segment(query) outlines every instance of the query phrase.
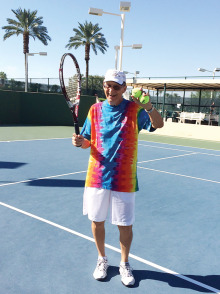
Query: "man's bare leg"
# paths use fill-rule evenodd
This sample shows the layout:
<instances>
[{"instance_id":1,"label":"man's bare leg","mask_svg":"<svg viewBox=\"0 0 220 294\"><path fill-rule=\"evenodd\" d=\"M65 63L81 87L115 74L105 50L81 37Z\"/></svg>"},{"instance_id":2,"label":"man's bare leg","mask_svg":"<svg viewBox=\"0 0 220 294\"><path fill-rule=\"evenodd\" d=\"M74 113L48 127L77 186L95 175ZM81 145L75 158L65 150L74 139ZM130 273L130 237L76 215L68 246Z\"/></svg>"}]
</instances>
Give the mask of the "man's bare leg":
<instances>
[{"instance_id":1,"label":"man's bare leg","mask_svg":"<svg viewBox=\"0 0 220 294\"><path fill-rule=\"evenodd\" d=\"M93 220L91 227L92 227L92 232L95 240L96 248L97 246L98 255L102 257L106 256L105 255L105 222L94 222Z\"/></svg>"},{"instance_id":2,"label":"man's bare leg","mask_svg":"<svg viewBox=\"0 0 220 294\"><path fill-rule=\"evenodd\" d=\"M128 262L128 257L130 250L131 245L133 237L132 225L130 226L118 226L120 234L120 238L121 256L121 261L124 262Z\"/></svg>"},{"instance_id":3,"label":"man's bare leg","mask_svg":"<svg viewBox=\"0 0 220 294\"><path fill-rule=\"evenodd\" d=\"M121 280L124 285L127 286L133 286L135 282L134 276L133 276L132 272L132 268L131 268L129 263L128 260L130 249L133 237L132 225L130 226L118 226L120 232L120 236L121 256L121 261L119 271L121 276Z\"/></svg>"},{"instance_id":4,"label":"man's bare leg","mask_svg":"<svg viewBox=\"0 0 220 294\"><path fill-rule=\"evenodd\" d=\"M97 249L98 253L98 258L97 265L93 274L93 277L97 280L101 280L105 279L107 275L108 263L107 257L105 255L105 228L104 226L105 222L92 222L92 231Z\"/></svg>"}]
</instances>

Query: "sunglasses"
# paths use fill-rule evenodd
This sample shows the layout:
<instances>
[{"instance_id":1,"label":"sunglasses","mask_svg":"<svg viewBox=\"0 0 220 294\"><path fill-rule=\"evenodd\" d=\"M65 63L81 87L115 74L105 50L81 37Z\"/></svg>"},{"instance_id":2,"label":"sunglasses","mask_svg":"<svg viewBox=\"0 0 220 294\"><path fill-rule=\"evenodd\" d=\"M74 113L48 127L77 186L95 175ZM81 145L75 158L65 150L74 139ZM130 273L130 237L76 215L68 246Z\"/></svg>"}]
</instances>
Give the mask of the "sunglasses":
<instances>
[{"instance_id":1,"label":"sunglasses","mask_svg":"<svg viewBox=\"0 0 220 294\"><path fill-rule=\"evenodd\" d=\"M111 88L115 90L116 91L118 91L123 87L119 85L109 85L105 84L102 86L106 89L110 89Z\"/></svg>"}]
</instances>

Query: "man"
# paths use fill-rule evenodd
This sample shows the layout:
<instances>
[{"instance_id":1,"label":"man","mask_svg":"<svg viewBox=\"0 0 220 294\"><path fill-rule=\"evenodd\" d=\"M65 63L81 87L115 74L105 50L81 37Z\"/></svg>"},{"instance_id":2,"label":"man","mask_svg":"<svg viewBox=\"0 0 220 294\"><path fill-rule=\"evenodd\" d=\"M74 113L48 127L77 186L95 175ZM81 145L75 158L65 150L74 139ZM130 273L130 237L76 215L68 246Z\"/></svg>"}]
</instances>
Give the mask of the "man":
<instances>
[{"instance_id":1,"label":"man","mask_svg":"<svg viewBox=\"0 0 220 294\"><path fill-rule=\"evenodd\" d=\"M214 114L215 106L215 102L213 101L210 107L210 115L213 115Z\"/></svg>"},{"instance_id":2,"label":"man","mask_svg":"<svg viewBox=\"0 0 220 294\"><path fill-rule=\"evenodd\" d=\"M103 84L104 91L107 99L103 102L94 104L90 109L80 135L73 134L72 142L74 146L85 148L91 147L88 169L83 199L83 214L88 214L88 218L92 221L92 230L98 253L98 260L96 268L93 274L94 278L98 280L105 279L107 275L108 261L105 252L105 221L109 210L109 214L110 222L118 226L120 235L121 261L119 269L122 283L126 286L130 286L134 285L135 281L129 262L128 258L133 236L132 227L134 220L134 215L135 193L138 189L137 174L137 156L138 134L142 128L152 131L163 126L163 121L161 116L153 106L150 101L146 104L142 104L138 99L133 98L134 102L123 99L123 93L127 90L125 73L115 70L107 70Z\"/></svg>"}]
</instances>

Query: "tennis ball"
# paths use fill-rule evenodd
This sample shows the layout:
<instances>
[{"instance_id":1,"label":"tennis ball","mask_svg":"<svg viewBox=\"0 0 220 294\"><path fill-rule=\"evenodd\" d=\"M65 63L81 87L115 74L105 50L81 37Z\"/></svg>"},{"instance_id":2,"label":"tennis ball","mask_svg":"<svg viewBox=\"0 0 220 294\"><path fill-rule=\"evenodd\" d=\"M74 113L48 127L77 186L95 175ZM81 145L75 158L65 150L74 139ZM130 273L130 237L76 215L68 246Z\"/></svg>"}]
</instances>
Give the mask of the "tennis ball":
<instances>
[{"instance_id":1,"label":"tennis ball","mask_svg":"<svg viewBox=\"0 0 220 294\"><path fill-rule=\"evenodd\" d=\"M149 102L149 96L145 96L141 95L140 100L141 103L146 104Z\"/></svg>"},{"instance_id":2,"label":"tennis ball","mask_svg":"<svg viewBox=\"0 0 220 294\"><path fill-rule=\"evenodd\" d=\"M132 90L132 96L136 98L140 98L142 94L142 91L140 89L136 88L135 88L133 89Z\"/></svg>"}]
</instances>

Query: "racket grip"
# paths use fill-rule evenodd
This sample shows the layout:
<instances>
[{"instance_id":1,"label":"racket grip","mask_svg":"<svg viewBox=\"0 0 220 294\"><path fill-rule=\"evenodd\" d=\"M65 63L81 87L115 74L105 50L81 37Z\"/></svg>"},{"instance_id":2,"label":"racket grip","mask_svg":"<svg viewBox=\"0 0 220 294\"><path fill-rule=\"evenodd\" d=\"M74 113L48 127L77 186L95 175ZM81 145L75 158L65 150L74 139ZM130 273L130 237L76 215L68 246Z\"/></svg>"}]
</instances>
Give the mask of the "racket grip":
<instances>
[{"instance_id":1,"label":"racket grip","mask_svg":"<svg viewBox=\"0 0 220 294\"><path fill-rule=\"evenodd\" d=\"M76 135L79 135L80 134L78 122L74 122L75 131Z\"/></svg>"}]
</instances>

